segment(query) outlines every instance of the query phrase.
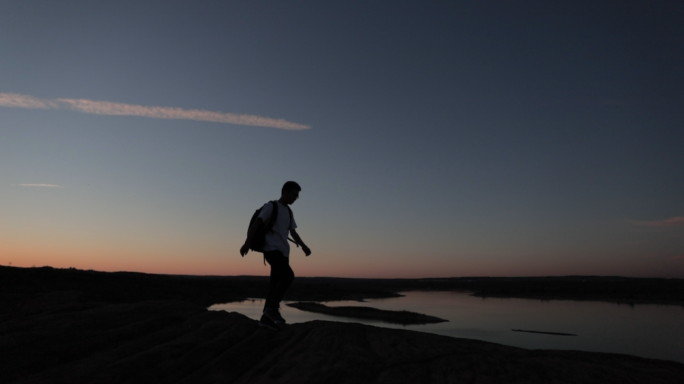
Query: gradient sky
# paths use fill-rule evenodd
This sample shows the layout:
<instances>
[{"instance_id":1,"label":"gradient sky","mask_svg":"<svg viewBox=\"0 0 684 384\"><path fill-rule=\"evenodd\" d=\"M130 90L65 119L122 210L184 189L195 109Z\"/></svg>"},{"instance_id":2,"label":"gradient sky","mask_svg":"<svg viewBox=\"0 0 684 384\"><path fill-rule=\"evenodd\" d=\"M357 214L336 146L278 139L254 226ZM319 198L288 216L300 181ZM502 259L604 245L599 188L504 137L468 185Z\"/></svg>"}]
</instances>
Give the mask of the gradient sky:
<instances>
[{"instance_id":1,"label":"gradient sky","mask_svg":"<svg viewBox=\"0 0 684 384\"><path fill-rule=\"evenodd\" d=\"M293 179L302 185L300 199L292 206L301 236L314 253L308 258L294 248L291 261L298 276L395 277L602 275L684 277L684 2L680 1L225 1L104 1L0 0L0 264L180 274L266 275L260 254L238 255L252 213L266 201L278 198L283 182Z\"/></svg>"}]
</instances>

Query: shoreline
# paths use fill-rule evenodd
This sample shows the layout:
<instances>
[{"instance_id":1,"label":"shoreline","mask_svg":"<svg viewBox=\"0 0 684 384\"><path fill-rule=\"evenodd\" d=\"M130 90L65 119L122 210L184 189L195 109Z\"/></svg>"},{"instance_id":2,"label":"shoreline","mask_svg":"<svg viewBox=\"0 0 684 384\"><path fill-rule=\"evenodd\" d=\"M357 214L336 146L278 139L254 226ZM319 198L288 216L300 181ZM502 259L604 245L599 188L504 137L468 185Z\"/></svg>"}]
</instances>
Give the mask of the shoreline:
<instances>
[{"instance_id":1,"label":"shoreline","mask_svg":"<svg viewBox=\"0 0 684 384\"><path fill-rule=\"evenodd\" d=\"M632 278L609 276L564 276L564 277L462 278L428 279L370 279L297 277L284 299L288 301L298 301L327 302L348 300L353 301L400 297L400 292L419 291L450 291L467 292L476 297L487 298L512 298L547 301L554 300L595 301L627 305L663 305L684 306L684 279ZM16 311L36 295L57 291L82 291L85 299L106 302L128 302L165 299L190 301L207 307L216 304L242 301L251 298L264 298L267 288L268 276L198 276L149 274L132 272L104 272L46 267L28 268L0 266L0 316Z\"/></svg>"},{"instance_id":2,"label":"shoreline","mask_svg":"<svg viewBox=\"0 0 684 384\"><path fill-rule=\"evenodd\" d=\"M490 295L483 295L468 291L460 291L463 292L470 292L471 296L478 297L485 299L491 298L496 299L520 299L540 301L567 301L590 302L600 302L612 304L631 306L641 305L678 306L684 307L684 300L659 300L655 299L647 300L623 300L607 297L598 296L589 298L585 297L573 297L551 296L535 296L513 295L508 296Z\"/></svg>"},{"instance_id":3,"label":"shoreline","mask_svg":"<svg viewBox=\"0 0 684 384\"><path fill-rule=\"evenodd\" d=\"M559 350L531 350L471 339L449 337L409 330L384 328L367 325L320 320L288 325L277 331L260 328L257 321L235 312L209 311L198 305L181 301L163 300L116 304L85 302L75 292L51 294L48 301L38 298L10 319L1 322L0 348L13 351L4 360L6 369L0 370L0 382L63 383L91 383L156 382L160 383L249 382L418 382L445 383L459 382L536 383L622 383L626 382L679 383L684 376L684 364L674 361L646 358L623 354Z\"/></svg>"}]
</instances>

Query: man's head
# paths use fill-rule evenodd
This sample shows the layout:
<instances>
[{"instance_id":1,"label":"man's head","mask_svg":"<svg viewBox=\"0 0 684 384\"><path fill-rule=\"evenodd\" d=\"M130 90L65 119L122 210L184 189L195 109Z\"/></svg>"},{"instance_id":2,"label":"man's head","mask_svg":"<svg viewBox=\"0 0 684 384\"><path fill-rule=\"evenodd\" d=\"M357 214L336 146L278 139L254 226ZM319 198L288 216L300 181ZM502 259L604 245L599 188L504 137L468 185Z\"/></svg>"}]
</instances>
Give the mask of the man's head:
<instances>
[{"instance_id":1,"label":"man's head","mask_svg":"<svg viewBox=\"0 0 684 384\"><path fill-rule=\"evenodd\" d=\"M290 205L294 203L294 201L298 199L301 188L299 184L293 181L287 181L283 186L281 190L281 197L280 201L286 204Z\"/></svg>"}]
</instances>

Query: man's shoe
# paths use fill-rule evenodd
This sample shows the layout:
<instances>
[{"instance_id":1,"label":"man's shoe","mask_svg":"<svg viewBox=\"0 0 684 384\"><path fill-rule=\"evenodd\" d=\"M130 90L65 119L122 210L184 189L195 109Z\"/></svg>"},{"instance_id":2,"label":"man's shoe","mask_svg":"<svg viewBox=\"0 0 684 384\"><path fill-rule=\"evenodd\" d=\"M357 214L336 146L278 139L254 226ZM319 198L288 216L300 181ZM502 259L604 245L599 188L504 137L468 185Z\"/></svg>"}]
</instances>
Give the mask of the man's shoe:
<instances>
[{"instance_id":1,"label":"man's shoe","mask_svg":"<svg viewBox=\"0 0 684 384\"><path fill-rule=\"evenodd\" d=\"M263 313L263 314L275 323L279 325L284 324L286 323L285 319L281 316L277 308L266 308Z\"/></svg>"},{"instance_id":2,"label":"man's shoe","mask_svg":"<svg viewBox=\"0 0 684 384\"><path fill-rule=\"evenodd\" d=\"M280 329L280 327L267 316L263 314L258 324L260 328L267 328L276 331Z\"/></svg>"}]
</instances>

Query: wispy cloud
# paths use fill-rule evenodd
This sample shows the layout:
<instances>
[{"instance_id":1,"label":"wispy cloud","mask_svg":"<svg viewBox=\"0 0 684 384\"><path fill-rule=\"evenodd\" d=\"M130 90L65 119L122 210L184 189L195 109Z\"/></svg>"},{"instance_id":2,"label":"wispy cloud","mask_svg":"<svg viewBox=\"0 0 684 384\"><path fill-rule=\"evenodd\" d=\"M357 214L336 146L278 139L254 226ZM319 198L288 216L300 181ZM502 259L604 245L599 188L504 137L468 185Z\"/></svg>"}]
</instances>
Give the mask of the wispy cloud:
<instances>
[{"instance_id":1,"label":"wispy cloud","mask_svg":"<svg viewBox=\"0 0 684 384\"><path fill-rule=\"evenodd\" d=\"M684 226L684 216L679 216L677 217L673 217L668 219L652 221L631 221L632 224L636 225L652 227L667 227Z\"/></svg>"},{"instance_id":2,"label":"wispy cloud","mask_svg":"<svg viewBox=\"0 0 684 384\"><path fill-rule=\"evenodd\" d=\"M0 106L18 108L41 109L66 109L83 113L105 115L134 116L162 119L177 119L203 121L284 129L289 130L309 130L310 126L279 119L251 115L206 111L207 110L186 109L170 107L147 106L83 99L41 99L30 96L10 93L0 93Z\"/></svg>"},{"instance_id":3,"label":"wispy cloud","mask_svg":"<svg viewBox=\"0 0 684 384\"><path fill-rule=\"evenodd\" d=\"M19 184L19 186L24 187L37 187L56 188L64 188L64 187L60 185L50 184Z\"/></svg>"},{"instance_id":4,"label":"wispy cloud","mask_svg":"<svg viewBox=\"0 0 684 384\"><path fill-rule=\"evenodd\" d=\"M40 109L58 109L59 107L58 103L52 100L43 100L35 98L30 96L17 94L7 93L0 93L0 106L9 107L19 108Z\"/></svg>"},{"instance_id":5,"label":"wispy cloud","mask_svg":"<svg viewBox=\"0 0 684 384\"><path fill-rule=\"evenodd\" d=\"M684 255L680 255L680 256L671 257L670 260L684 260Z\"/></svg>"}]
</instances>

